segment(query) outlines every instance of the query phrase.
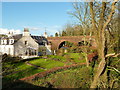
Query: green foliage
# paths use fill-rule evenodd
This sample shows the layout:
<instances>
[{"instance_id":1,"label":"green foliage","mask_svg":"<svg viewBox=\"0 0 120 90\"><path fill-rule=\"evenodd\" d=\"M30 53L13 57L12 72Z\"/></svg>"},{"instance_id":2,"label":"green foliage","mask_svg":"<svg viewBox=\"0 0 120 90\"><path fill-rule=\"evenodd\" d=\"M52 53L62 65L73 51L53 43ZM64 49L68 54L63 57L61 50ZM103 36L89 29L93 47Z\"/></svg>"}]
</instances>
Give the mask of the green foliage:
<instances>
[{"instance_id":1,"label":"green foliage","mask_svg":"<svg viewBox=\"0 0 120 90\"><path fill-rule=\"evenodd\" d=\"M42 55L46 55L46 47L44 46L40 47L39 46L38 52Z\"/></svg>"},{"instance_id":2,"label":"green foliage","mask_svg":"<svg viewBox=\"0 0 120 90\"><path fill-rule=\"evenodd\" d=\"M64 53L64 49L62 48L61 48L57 51L57 55L61 55L61 57Z\"/></svg>"},{"instance_id":3,"label":"green foliage","mask_svg":"<svg viewBox=\"0 0 120 90\"><path fill-rule=\"evenodd\" d=\"M80 43L79 41L79 46L88 46L90 44L86 41L81 41Z\"/></svg>"},{"instance_id":4,"label":"green foliage","mask_svg":"<svg viewBox=\"0 0 120 90\"><path fill-rule=\"evenodd\" d=\"M26 65L24 62L21 62L17 63L13 63L15 64L11 63L5 63L3 67L4 70L7 66L8 70L7 68L6 72L3 73L3 81L10 80L15 80L29 76L30 76L36 73L44 71L45 70L39 69L37 69L31 66Z\"/></svg>"},{"instance_id":5,"label":"green foliage","mask_svg":"<svg viewBox=\"0 0 120 90\"><path fill-rule=\"evenodd\" d=\"M0 37L9 37L7 35L1 34L0 33Z\"/></svg>"},{"instance_id":6,"label":"green foliage","mask_svg":"<svg viewBox=\"0 0 120 90\"><path fill-rule=\"evenodd\" d=\"M118 88L120 84L120 60L119 60L119 57L112 57L109 59L110 61L109 61L109 64L107 69L107 73L109 78L109 83L111 84L109 85L111 88ZM115 82L113 83L113 82ZM114 84L114 83L116 83ZM110 85L111 85L111 86Z\"/></svg>"},{"instance_id":7,"label":"green foliage","mask_svg":"<svg viewBox=\"0 0 120 90\"><path fill-rule=\"evenodd\" d=\"M62 56L58 55L60 56L56 55L48 55L48 57L52 60L56 60L64 62L66 61L66 58Z\"/></svg>"},{"instance_id":8,"label":"green foliage","mask_svg":"<svg viewBox=\"0 0 120 90\"><path fill-rule=\"evenodd\" d=\"M62 36L66 36L66 32L64 31L62 31Z\"/></svg>"},{"instance_id":9,"label":"green foliage","mask_svg":"<svg viewBox=\"0 0 120 90\"><path fill-rule=\"evenodd\" d=\"M52 87L53 88L88 88L90 87L91 79L92 81L91 74L91 70L90 66L89 68L82 66L84 67L79 68L75 69L77 68L72 68L68 70L54 73L55 74L52 74L45 78L37 78L37 80L31 81L29 82L35 85L44 86L42 87L47 87L47 88L49 87L48 82Z\"/></svg>"},{"instance_id":10,"label":"green foliage","mask_svg":"<svg viewBox=\"0 0 120 90\"><path fill-rule=\"evenodd\" d=\"M73 45L73 43L66 41L65 40L65 45L68 47L72 47Z\"/></svg>"},{"instance_id":11,"label":"green foliage","mask_svg":"<svg viewBox=\"0 0 120 90\"><path fill-rule=\"evenodd\" d=\"M59 36L57 32L55 33L55 37L58 37Z\"/></svg>"},{"instance_id":12,"label":"green foliage","mask_svg":"<svg viewBox=\"0 0 120 90\"><path fill-rule=\"evenodd\" d=\"M65 56L63 57L65 57L70 61L77 63L85 63L85 59L84 55L81 54L83 53L67 53L63 55Z\"/></svg>"},{"instance_id":13,"label":"green foliage","mask_svg":"<svg viewBox=\"0 0 120 90\"><path fill-rule=\"evenodd\" d=\"M73 46L68 49L68 52L71 53L85 53L85 49L87 53L93 53L98 51L96 49L91 47L85 46L80 47L80 46L73 45Z\"/></svg>"},{"instance_id":14,"label":"green foliage","mask_svg":"<svg viewBox=\"0 0 120 90\"><path fill-rule=\"evenodd\" d=\"M81 63L85 62L84 58L82 54L76 53L66 53L62 55L63 56L53 55L43 56L35 58L30 59L26 59L18 62L3 62L3 66L2 69L5 70L6 70L3 74L3 82L4 82L3 84L4 88L7 84L8 83L13 82L11 81L15 81L21 78L27 77L33 75L37 73L44 72L42 71L48 70L55 67L61 67L65 65L70 65L74 63ZM75 75L72 76L72 73L71 73L68 79L70 79L69 81L69 85L73 84L72 83L71 80L77 80L77 76L76 78ZM33 66L27 65L26 62L27 61L32 64L39 66L43 68L44 68L46 69L37 68ZM49 87L49 84L47 83L44 84L46 85L44 86ZM72 78L75 77L75 79L71 79L71 76ZM63 70L59 70L60 73ZM76 68L72 68L70 69L74 69ZM42 80L41 83L42 84L43 84ZM66 82L64 81L64 83L68 83ZM39 79L34 79L37 80ZM57 81L60 82L62 81ZM38 83L40 84L39 81ZM82 56L83 58L81 58ZM55 74L54 72L53 74ZM63 77L62 79L64 79ZM67 80L66 78L65 80ZM67 75L66 76L67 78ZM74 85L73 86L74 88Z\"/></svg>"},{"instance_id":15,"label":"green foliage","mask_svg":"<svg viewBox=\"0 0 120 90\"><path fill-rule=\"evenodd\" d=\"M3 55L2 56L2 62L12 62L10 63L14 62L18 62L22 59L19 57L13 57L10 55L5 54Z\"/></svg>"}]
</instances>

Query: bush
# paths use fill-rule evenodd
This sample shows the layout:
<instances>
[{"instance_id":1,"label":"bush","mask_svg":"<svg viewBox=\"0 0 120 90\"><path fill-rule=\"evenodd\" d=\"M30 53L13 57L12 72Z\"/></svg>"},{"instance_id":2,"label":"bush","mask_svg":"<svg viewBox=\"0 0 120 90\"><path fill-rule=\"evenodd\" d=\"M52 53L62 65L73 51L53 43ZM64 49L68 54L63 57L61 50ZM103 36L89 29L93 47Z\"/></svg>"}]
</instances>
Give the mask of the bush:
<instances>
[{"instance_id":1,"label":"bush","mask_svg":"<svg viewBox=\"0 0 120 90\"><path fill-rule=\"evenodd\" d=\"M3 55L2 56L2 62L16 62L21 60L23 58L17 57L13 57L10 55L5 54Z\"/></svg>"}]
</instances>

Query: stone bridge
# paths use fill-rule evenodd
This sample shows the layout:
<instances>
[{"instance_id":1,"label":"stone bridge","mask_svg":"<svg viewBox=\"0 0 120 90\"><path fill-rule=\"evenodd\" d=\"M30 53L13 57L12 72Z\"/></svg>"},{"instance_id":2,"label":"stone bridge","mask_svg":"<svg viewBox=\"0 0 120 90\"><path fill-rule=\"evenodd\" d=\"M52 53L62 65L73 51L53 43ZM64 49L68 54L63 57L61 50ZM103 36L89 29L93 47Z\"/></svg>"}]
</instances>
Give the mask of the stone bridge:
<instances>
[{"instance_id":1,"label":"stone bridge","mask_svg":"<svg viewBox=\"0 0 120 90\"><path fill-rule=\"evenodd\" d=\"M67 41L72 43L76 45L80 44L78 43L84 41L90 42L91 46L96 47L96 45L95 41L94 36L90 37L91 36L86 36L84 39L84 36L63 36L61 37L48 37L47 39L50 44L51 42L51 47L52 45L51 49L54 50L59 49L60 45L64 42Z\"/></svg>"}]
</instances>

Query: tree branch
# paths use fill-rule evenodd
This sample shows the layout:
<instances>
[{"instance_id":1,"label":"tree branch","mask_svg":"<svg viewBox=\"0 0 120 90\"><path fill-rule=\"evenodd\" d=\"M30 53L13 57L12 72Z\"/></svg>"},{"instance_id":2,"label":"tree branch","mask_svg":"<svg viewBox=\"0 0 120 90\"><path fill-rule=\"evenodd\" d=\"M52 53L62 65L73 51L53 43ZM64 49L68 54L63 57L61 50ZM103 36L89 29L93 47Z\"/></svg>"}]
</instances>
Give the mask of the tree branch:
<instances>
[{"instance_id":1,"label":"tree branch","mask_svg":"<svg viewBox=\"0 0 120 90\"><path fill-rule=\"evenodd\" d=\"M105 30L106 27L110 22L114 13L115 13L115 5L118 1L119 0L114 0L113 4L112 2L112 7L109 17L108 15L108 20L107 18L105 25L104 23L103 29Z\"/></svg>"},{"instance_id":2,"label":"tree branch","mask_svg":"<svg viewBox=\"0 0 120 90\"><path fill-rule=\"evenodd\" d=\"M97 28L95 24L96 22L94 17L95 17L94 11L93 8L93 2L90 2L90 10L92 21L93 26L96 31L97 29Z\"/></svg>"},{"instance_id":3,"label":"tree branch","mask_svg":"<svg viewBox=\"0 0 120 90\"><path fill-rule=\"evenodd\" d=\"M107 67L112 69L120 74L120 71L117 69L113 67L109 66L107 66Z\"/></svg>"}]
</instances>

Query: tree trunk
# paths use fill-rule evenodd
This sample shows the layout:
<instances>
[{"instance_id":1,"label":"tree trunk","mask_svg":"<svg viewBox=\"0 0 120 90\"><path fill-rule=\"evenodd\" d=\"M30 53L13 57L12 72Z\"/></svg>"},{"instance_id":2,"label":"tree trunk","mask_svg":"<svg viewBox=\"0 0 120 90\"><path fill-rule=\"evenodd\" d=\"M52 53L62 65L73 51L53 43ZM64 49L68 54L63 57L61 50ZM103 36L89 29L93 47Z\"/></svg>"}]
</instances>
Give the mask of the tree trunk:
<instances>
[{"instance_id":1,"label":"tree trunk","mask_svg":"<svg viewBox=\"0 0 120 90\"><path fill-rule=\"evenodd\" d=\"M92 21L93 28L96 34L96 42L97 44L99 57L100 61L97 72L94 76L94 79L90 87L91 88L96 88L97 87L100 76L104 73L105 69L106 62L105 59L105 51L104 53L105 49L105 40L106 42L105 37L105 31L106 27L109 23L110 22L113 15L115 11L115 5L118 0L115 0L112 4L112 8L109 16L108 17L108 18L105 22L104 15L106 7L106 2L102 2L102 10L100 16L99 25L97 28L96 22L94 17L95 17L94 11L93 8L93 2L90 2L90 10Z\"/></svg>"}]
</instances>

